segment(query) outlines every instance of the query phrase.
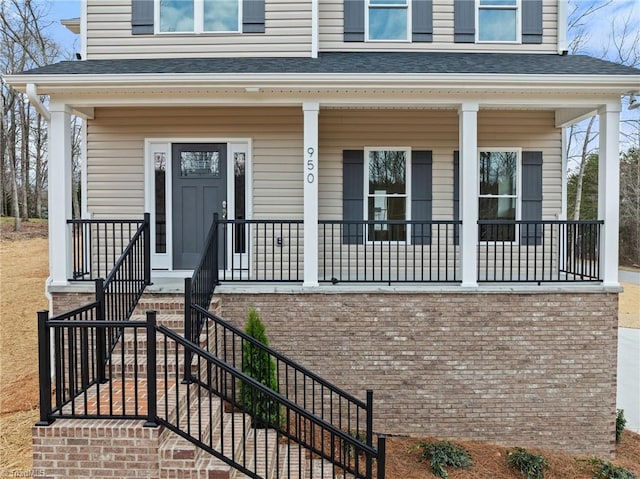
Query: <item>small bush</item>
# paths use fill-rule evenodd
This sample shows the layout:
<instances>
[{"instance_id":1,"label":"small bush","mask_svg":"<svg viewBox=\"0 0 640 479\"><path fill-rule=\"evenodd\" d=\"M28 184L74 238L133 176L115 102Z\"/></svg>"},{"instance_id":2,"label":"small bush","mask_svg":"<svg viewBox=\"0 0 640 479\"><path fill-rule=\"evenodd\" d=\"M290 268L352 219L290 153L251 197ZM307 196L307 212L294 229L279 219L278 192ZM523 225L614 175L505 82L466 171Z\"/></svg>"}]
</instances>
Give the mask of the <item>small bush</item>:
<instances>
[{"instance_id":1,"label":"small bush","mask_svg":"<svg viewBox=\"0 0 640 479\"><path fill-rule=\"evenodd\" d=\"M241 402L245 408L253 417L253 427L267 427L281 424L280 404L272 400L265 394L242 382L240 388ZM278 393L278 384L275 362L267 352L246 341L243 345L242 366L242 372ZM253 307L248 310L247 323L244 332L268 347L268 340L265 327L260 318L258 313Z\"/></svg>"},{"instance_id":2,"label":"small bush","mask_svg":"<svg viewBox=\"0 0 640 479\"><path fill-rule=\"evenodd\" d=\"M522 448L517 447L508 451L506 461L508 467L519 470L520 474L527 479L544 479L544 470L550 468L545 458L541 455L534 454Z\"/></svg>"},{"instance_id":3,"label":"small bush","mask_svg":"<svg viewBox=\"0 0 640 479\"><path fill-rule=\"evenodd\" d=\"M593 474L593 479L638 479L636 475L623 467L617 466L608 461L604 461L594 457L587 460L586 461L589 465Z\"/></svg>"},{"instance_id":4,"label":"small bush","mask_svg":"<svg viewBox=\"0 0 640 479\"><path fill-rule=\"evenodd\" d=\"M361 442L366 444L367 440L367 436L365 431L356 430L352 430L348 432L351 437ZM343 450L347 453L348 457L353 459L356 455L355 446L347 442L343 442ZM358 451L359 457L363 451Z\"/></svg>"},{"instance_id":5,"label":"small bush","mask_svg":"<svg viewBox=\"0 0 640 479\"><path fill-rule=\"evenodd\" d=\"M430 469L433 474L444 479L448 478L448 474L445 468L448 466L455 468L465 468L469 467L473 464L470 453L460 446L447 441L435 442L420 441L414 447L414 449L420 449L422 462L430 462Z\"/></svg>"},{"instance_id":6,"label":"small bush","mask_svg":"<svg viewBox=\"0 0 640 479\"><path fill-rule=\"evenodd\" d=\"M617 411L616 424L616 442L620 442L621 441L623 432L627 422L625 417L624 416L624 410L622 409L618 409Z\"/></svg>"}]
</instances>

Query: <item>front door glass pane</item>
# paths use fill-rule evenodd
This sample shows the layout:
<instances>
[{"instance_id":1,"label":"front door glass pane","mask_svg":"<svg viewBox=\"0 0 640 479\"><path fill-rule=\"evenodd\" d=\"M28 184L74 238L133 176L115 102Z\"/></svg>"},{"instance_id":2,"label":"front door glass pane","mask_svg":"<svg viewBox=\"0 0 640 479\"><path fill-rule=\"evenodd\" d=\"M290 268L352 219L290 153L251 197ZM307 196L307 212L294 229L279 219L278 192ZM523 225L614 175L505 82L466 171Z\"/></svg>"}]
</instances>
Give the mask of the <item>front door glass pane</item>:
<instances>
[{"instance_id":1,"label":"front door glass pane","mask_svg":"<svg viewBox=\"0 0 640 479\"><path fill-rule=\"evenodd\" d=\"M180 169L182 178L191 177L205 177L220 178L220 159L219 152L193 151L182 151L180 159Z\"/></svg>"},{"instance_id":2,"label":"front door glass pane","mask_svg":"<svg viewBox=\"0 0 640 479\"><path fill-rule=\"evenodd\" d=\"M234 152L234 189L235 219L240 220L246 219L245 181L246 179L246 154L243 152ZM234 247L235 253L246 253L246 226L243 224L236 224L234 234Z\"/></svg>"},{"instance_id":3,"label":"front door glass pane","mask_svg":"<svg viewBox=\"0 0 640 479\"><path fill-rule=\"evenodd\" d=\"M163 152L154 152L154 159L155 181L155 253L166 253L166 164L166 154Z\"/></svg>"}]
</instances>

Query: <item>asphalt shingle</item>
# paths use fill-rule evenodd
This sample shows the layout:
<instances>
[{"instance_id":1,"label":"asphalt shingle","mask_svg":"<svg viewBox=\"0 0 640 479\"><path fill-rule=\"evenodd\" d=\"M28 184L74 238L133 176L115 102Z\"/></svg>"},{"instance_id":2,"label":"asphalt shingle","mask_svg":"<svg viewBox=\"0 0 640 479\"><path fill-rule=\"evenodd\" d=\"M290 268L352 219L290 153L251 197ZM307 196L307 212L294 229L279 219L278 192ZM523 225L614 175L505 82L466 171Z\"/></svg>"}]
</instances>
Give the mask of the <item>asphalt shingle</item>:
<instances>
[{"instance_id":1,"label":"asphalt shingle","mask_svg":"<svg viewBox=\"0 0 640 479\"><path fill-rule=\"evenodd\" d=\"M310 58L269 57L207 58L139 59L66 61L24 72L30 75L54 75L58 74L87 75L137 74L218 73L267 73L282 74L299 73L354 74L360 73L367 74L403 73L410 74L517 74L540 75L640 75L640 70L622 65L582 55L494 53L402 52L325 52L316 59Z\"/></svg>"}]
</instances>

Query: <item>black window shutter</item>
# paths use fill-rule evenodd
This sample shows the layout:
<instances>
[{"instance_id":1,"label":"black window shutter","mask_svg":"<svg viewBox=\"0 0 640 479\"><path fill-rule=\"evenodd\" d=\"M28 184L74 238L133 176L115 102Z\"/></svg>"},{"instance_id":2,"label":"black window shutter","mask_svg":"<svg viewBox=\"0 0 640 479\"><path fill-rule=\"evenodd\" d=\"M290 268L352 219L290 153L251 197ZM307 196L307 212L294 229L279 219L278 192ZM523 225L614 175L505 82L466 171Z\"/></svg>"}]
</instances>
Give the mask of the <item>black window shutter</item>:
<instances>
[{"instance_id":1,"label":"black window shutter","mask_svg":"<svg viewBox=\"0 0 640 479\"><path fill-rule=\"evenodd\" d=\"M432 42L433 30L433 9L432 0L412 0L412 42Z\"/></svg>"},{"instance_id":2,"label":"black window shutter","mask_svg":"<svg viewBox=\"0 0 640 479\"><path fill-rule=\"evenodd\" d=\"M454 41L458 43L475 43L475 0L454 0Z\"/></svg>"},{"instance_id":3,"label":"black window shutter","mask_svg":"<svg viewBox=\"0 0 640 479\"><path fill-rule=\"evenodd\" d=\"M242 9L243 7L243 17L242 21L243 25L242 29L243 33L265 33L265 4L264 0L243 0Z\"/></svg>"},{"instance_id":4,"label":"black window shutter","mask_svg":"<svg viewBox=\"0 0 640 479\"><path fill-rule=\"evenodd\" d=\"M131 5L131 19L132 35L148 35L154 33L154 0L132 0Z\"/></svg>"},{"instance_id":5,"label":"black window shutter","mask_svg":"<svg viewBox=\"0 0 640 479\"><path fill-rule=\"evenodd\" d=\"M542 218L542 174L543 154L539 151L526 151L522 153L522 184L521 219L528 221L540 221ZM521 242L525 245L540 245L542 242L542 225L537 224L523 224L521 227Z\"/></svg>"},{"instance_id":6,"label":"black window shutter","mask_svg":"<svg viewBox=\"0 0 640 479\"><path fill-rule=\"evenodd\" d=\"M459 182L460 178L459 171L459 151L454 151L453 166L453 217L454 221L459 221L460 217L460 201ZM453 229L454 231L454 245L459 245L459 241L460 227L456 224Z\"/></svg>"},{"instance_id":7,"label":"black window shutter","mask_svg":"<svg viewBox=\"0 0 640 479\"><path fill-rule=\"evenodd\" d=\"M411 219L415 221L428 222L432 220L432 151L412 151L411 207ZM412 225L412 229L411 238L412 244L431 244L431 224L418 223Z\"/></svg>"},{"instance_id":8,"label":"black window shutter","mask_svg":"<svg viewBox=\"0 0 640 479\"><path fill-rule=\"evenodd\" d=\"M343 150L343 221L356 221L361 223L355 224L347 224L343 225L342 240L343 244L360 244L364 242L364 228L362 222L364 218L364 150Z\"/></svg>"},{"instance_id":9,"label":"black window shutter","mask_svg":"<svg viewBox=\"0 0 640 479\"><path fill-rule=\"evenodd\" d=\"M344 42L364 42L365 22L365 4L364 0L344 0Z\"/></svg>"},{"instance_id":10,"label":"black window shutter","mask_svg":"<svg viewBox=\"0 0 640 479\"><path fill-rule=\"evenodd\" d=\"M543 30L542 25L542 0L522 0L522 43L529 44L537 44L542 43Z\"/></svg>"}]
</instances>

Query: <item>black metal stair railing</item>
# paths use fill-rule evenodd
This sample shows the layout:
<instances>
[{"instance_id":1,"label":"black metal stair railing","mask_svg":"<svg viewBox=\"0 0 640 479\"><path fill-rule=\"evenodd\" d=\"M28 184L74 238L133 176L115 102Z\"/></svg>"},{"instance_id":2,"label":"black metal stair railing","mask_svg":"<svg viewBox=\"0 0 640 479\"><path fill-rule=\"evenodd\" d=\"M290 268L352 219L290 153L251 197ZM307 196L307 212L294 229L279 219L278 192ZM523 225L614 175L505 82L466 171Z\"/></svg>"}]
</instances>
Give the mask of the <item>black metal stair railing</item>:
<instances>
[{"instance_id":1,"label":"black metal stair railing","mask_svg":"<svg viewBox=\"0 0 640 479\"><path fill-rule=\"evenodd\" d=\"M385 437L379 434L376 448L360 440L351 431L343 429L257 381L225 361L161 325L157 329L157 341L148 340L159 345L155 362L166 365L172 356L181 357L188 351L192 361L189 381L183 381L180 371L164 369L163 375L157 383L163 386L157 391L159 398L157 422L166 427L251 478L284 477L295 479L314 476L319 469L319 477L366 479L384 479L385 463ZM297 452L299 468L292 467L293 458L285 461L279 445L288 445L289 455L294 455L292 446L298 446ZM228 415L212 413L217 409L232 412L234 417L230 422ZM248 395L252 397L251 406L244 404L241 398ZM241 441L242 447L228 447ZM262 463L255 459L260 450ZM260 428L265 430L264 434L257 434ZM148 319L148 323L153 323L155 319Z\"/></svg>"},{"instance_id":2,"label":"black metal stair railing","mask_svg":"<svg viewBox=\"0 0 640 479\"><path fill-rule=\"evenodd\" d=\"M118 380L123 382L115 387L108 379L113 378L113 365L110 360L116 345L124 343L126 327L140 327L145 325L129 321L138 302L150 280L150 229L149 214L145 214L143 221L123 220L122 225L138 224L137 228L131 236L105 279L95 278L95 301L91 303L51 318L48 311L38 312L40 377L41 423L49 422L56 417L120 417L127 418L140 417L139 408L133 413L100 409L100 399L113 405L113 395L115 390L122 394L121 388L129 380L137 384L137 368L133 367L135 377L127 378L124 369L124 344L120 351L122 375ZM117 247L107 247L107 238L102 238L102 244L107 250L115 251ZM117 224L118 220L103 220L100 224ZM53 353L53 385L51 374L51 353ZM52 386L55 393L53 404L51 398ZM134 403L138 405L137 388ZM134 343L138 340L134 329ZM100 385L109 383L101 390ZM116 240L124 239L124 235Z\"/></svg>"},{"instance_id":3,"label":"black metal stair railing","mask_svg":"<svg viewBox=\"0 0 640 479\"><path fill-rule=\"evenodd\" d=\"M224 245L219 238L221 224L227 225L228 221L220 219L214 215L200 261L191 278L185 279L185 338L193 345L201 346L200 338L204 336L204 351L234 370L243 378L250 378L241 372L244 360L243 355L248 345L261 351L275 364L276 374L280 387L277 395L290 404L348 436L362 448L373 449L373 392L368 390L366 402L362 401L282 354L256 340L210 312L209 307L216 287L219 283L219 248ZM193 348L185 347L183 381L187 384L194 381L193 366L195 360ZM237 387L234 380L232 385L222 382L212 386L209 382L201 385L214 390L223 397L235 401L235 394L228 394Z\"/></svg>"}]
</instances>

